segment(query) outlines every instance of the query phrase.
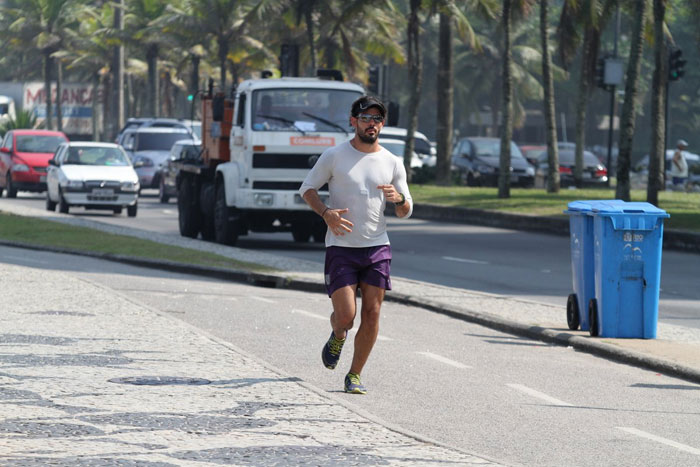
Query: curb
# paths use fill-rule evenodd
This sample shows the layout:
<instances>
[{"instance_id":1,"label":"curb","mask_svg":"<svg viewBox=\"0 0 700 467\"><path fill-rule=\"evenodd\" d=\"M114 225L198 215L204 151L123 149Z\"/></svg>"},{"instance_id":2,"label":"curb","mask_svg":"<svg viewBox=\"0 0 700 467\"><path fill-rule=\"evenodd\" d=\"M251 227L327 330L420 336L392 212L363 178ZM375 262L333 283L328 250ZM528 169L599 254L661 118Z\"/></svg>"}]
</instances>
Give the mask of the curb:
<instances>
[{"instance_id":1,"label":"curb","mask_svg":"<svg viewBox=\"0 0 700 467\"><path fill-rule=\"evenodd\" d=\"M700 384L700 370L642 353L623 349L614 345L569 333L507 320L498 316L438 302L404 293L394 292L386 295L385 300L421 308L457 319L485 326L492 329L557 345L569 347L618 362L631 365ZM246 271L194 265L167 261L153 260L120 255L94 253L77 250L33 245L25 243L0 240L0 245L11 247L76 255L106 260L137 266L214 278L233 282L246 283L257 286L275 288L283 288L309 292L326 293L325 286L319 282L272 274L265 274Z\"/></svg>"},{"instance_id":2,"label":"curb","mask_svg":"<svg viewBox=\"0 0 700 467\"><path fill-rule=\"evenodd\" d=\"M414 204L412 218L444 222L468 224L552 234L563 236L569 236L569 218L530 216L494 211L488 211L459 207L451 207L433 204ZM663 249L700 253L700 234L692 232L670 229L664 229L663 236ZM392 209L387 209L385 214L394 215Z\"/></svg>"}]
</instances>

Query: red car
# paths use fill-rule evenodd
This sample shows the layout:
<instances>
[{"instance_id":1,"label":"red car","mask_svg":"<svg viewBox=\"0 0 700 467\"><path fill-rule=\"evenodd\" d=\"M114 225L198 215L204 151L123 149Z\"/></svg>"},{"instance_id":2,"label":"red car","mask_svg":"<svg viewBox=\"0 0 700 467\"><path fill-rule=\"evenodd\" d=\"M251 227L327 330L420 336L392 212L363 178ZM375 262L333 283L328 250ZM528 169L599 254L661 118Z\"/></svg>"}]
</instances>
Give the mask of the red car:
<instances>
[{"instance_id":1,"label":"red car","mask_svg":"<svg viewBox=\"0 0 700 467\"><path fill-rule=\"evenodd\" d=\"M53 156L56 149L60 143L69 141L63 132L56 131L21 129L7 131L0 147L0 197L5 189L9 198L15 198L18 191L42 192L46 190L46 178L48 162Z\"/></svg>"}]
</instances>

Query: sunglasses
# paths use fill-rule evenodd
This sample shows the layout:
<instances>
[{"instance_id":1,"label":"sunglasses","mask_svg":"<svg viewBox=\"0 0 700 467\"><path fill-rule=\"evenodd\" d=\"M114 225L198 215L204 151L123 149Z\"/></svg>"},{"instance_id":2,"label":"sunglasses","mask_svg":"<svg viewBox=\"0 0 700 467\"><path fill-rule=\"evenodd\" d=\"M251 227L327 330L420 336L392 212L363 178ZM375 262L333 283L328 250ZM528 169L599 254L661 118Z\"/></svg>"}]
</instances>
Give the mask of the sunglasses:
<instances>
[{"instance_id":1,"label":"sunglasses","mask_svg":"<svg viewBox=\"0 0 700 467\"><path fill-rule=\"evenodd\" d=\"M380 115L362 114L358 114L356 118L360 121L364 123L370 123L368 122L373 121L376 123L381 123L384 121L384 117Z\"/></svg>"}]
</instances>

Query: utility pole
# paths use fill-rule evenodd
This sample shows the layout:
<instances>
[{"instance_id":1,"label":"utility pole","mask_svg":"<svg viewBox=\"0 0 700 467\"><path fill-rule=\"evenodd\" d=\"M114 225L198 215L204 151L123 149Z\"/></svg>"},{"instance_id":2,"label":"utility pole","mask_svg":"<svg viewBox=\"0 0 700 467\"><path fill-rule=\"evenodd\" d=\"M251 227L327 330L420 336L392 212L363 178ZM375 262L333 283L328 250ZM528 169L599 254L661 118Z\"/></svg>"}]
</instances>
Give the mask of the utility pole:
<instances>
[{"instance_id":1,"label":"utility pole","mask_svg":"<svg viewBox=\"0 0 700 467\"><path fill-rule=\"evenodd\" d=\"M123 127L125 119L124 110L124 47L121 41L121 34L124 28L124 16L125 0L117 0L117 4L114 8L114 29L119 33L119 44L114 47L112 68L113 72L112 105L112 109L108 134L110 141L114 139L118 131ZM97 98L97 89L93 93L93 98Z\"/></svg>"}]
</instances>

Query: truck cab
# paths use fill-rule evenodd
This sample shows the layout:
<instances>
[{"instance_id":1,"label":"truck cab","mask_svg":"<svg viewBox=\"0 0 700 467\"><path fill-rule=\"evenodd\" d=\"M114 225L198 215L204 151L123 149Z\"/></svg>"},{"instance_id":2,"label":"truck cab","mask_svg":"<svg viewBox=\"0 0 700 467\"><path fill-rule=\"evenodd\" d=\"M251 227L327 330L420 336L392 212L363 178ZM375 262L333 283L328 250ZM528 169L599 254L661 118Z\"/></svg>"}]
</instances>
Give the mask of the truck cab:
<instances>
[{"instance_id":1,"label":"truck cab","mask_svg":"<svg viewBox=\"0 0 700 467\"><path fill-rule=\"evenodd\" d=\"M306 204L297 192L302 182L323 151L350 139L354 132L350 124L351 103L365 93L358 84L315 78L248 79L239 84L233 97L219 102L212 95L211 110L204 97L202 131L203 148L202 157L203 169L199 171L199 183L207 184L207 179L211 179L212 186L196 186L191 189L209 200L199 203L201 207L212 207L210 214L202 208L201 232L214 238L219 243L234 244L239 236L251 231L267 232L290 231L297 242L324 241L327 226ZM320 192L321 198L328 195L323 187Z\"/></svg>"}]
</instances>

